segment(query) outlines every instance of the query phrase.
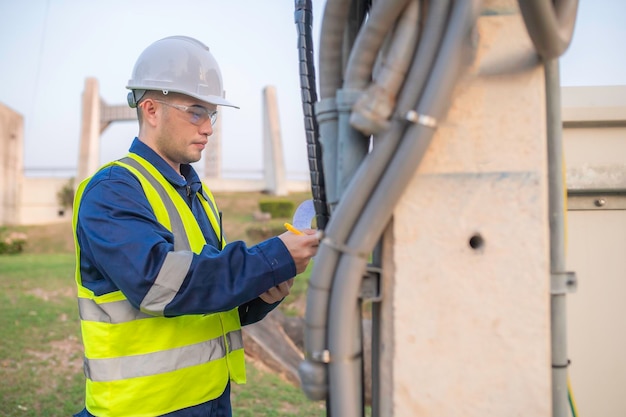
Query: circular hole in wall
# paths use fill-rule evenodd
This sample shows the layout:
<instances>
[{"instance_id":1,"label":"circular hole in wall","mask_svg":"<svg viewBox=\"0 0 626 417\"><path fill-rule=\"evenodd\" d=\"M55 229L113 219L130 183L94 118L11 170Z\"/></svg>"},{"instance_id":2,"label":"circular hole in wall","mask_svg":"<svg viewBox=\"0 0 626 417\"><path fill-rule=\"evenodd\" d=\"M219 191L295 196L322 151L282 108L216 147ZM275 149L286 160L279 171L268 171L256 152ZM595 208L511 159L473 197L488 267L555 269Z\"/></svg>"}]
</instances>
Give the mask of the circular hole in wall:
<instances>
[{"instance_id":1,"label":"circular hole in wall","mask_svg":"<svg viewBox=\"0 0 626 417\"><path fill-rule=\"evenodd\" d=\"M472 249L477 250L481 249L484 247L485 243L484 239L479 233L475 233L477 234L472 235L469 240L469 245Z\"/></svg>"}]
</instances>

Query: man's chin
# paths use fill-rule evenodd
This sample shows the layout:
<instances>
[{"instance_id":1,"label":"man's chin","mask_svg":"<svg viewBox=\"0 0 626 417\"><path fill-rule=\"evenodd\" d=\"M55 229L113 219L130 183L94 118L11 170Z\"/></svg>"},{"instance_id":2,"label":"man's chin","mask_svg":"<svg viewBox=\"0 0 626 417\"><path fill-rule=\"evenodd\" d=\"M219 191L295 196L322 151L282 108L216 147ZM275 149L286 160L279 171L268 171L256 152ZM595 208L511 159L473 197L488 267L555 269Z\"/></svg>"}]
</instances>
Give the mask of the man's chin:
<instances>
[{"instance_id":1,"label":"man's chin","mask_svg":"<svg viewBox=\"0 0 626 417\"><path fill-rule=\"evenodd\" d=\"M201 157L201 153L196 154L198 155L188 155L187 162L185 163L190 164L200 161Z\"/></svg>"}]
</instances>

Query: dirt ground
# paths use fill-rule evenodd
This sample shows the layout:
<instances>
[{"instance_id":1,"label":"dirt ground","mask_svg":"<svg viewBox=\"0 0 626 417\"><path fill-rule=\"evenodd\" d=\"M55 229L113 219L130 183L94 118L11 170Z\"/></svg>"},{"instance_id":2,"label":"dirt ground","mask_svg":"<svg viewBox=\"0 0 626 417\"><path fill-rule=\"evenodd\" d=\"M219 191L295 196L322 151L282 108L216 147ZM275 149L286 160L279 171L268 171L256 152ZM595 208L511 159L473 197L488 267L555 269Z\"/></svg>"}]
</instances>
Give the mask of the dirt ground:
<instances>
[{"instance_id":1,"label":"dirt ground","mask_svg":"<svg viewBox=\"0 0 626 417\"><path fill-rule=\"evenodd\" d=\"M27 235L27 243L24 249L24 253L70 253L74 252L74 242L72 230L72 226L70 221L63 222L44 225L27 226L19 227L16 229L23 232Z\"/></svg>"}]
</instances>

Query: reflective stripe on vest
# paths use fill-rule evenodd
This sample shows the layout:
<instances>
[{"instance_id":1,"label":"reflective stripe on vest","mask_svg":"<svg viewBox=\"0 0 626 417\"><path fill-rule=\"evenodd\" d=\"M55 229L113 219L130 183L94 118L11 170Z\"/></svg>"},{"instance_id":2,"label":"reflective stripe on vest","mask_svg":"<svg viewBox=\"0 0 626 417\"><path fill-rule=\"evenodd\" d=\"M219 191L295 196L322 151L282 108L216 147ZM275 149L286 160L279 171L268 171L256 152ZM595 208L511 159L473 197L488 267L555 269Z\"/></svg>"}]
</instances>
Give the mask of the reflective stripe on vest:
<instances>
[{"instance_id":1,"label":"reflective stripe on vest","mask_svg":"<svg viewBox=\"0 0 626 417\"><path fill-rule=\"evenodd\" d=\"M141 355L141 362L147 365L139 369L134 367L137 357L130 358L126 357L105 359L86 360L84 368L85 376L90 380L99 382L112 381L147 376L153 374L163 373L182 368L198 365L225 357L227 348L222 337L201 343L160 352ZM243 348L242 332L238 331L227 334L226 339L230 351Z\"/></svg>"},{"instance_id":2,"label":"reflective stripe on vest","mask_svg":"<svg viewBox=\"0 0 626 417\"><path fill-rule=\"evenodd\" d=\"M221 394L229 378L238 383L245 383L245 372L242 335L237 308L225 313L182 316L169 318L163 317L163 311L178 293L190 266L194 252L198 253L206 243L192 212L176 191L151 164L136 155L131 155L113 164L126 168L138 178L159 222L174 234L174 251L168 254L152 287L142 302L139 310L133 307L120 291L98 296L82 285L79 266L80 250L77 244L77 265L76 280L78 285L80 318L85 348L85 374L87 378L86 407L92 414L102 416L125 416L158 415L206 402ZM201 201L216 233L220 233L215 206L211 193L203 190ZM77 188L74 221L76 229L78 208L87 179ZM183 381L195 381L184 385Z\"/></svg>"},{"instance_id":3,"label":"reflective stripe on vest","mask_svg":"<svg viewBox=\"0 0 626 417\"><path fill-rule=\"evenodd\" d=\"M136 160L130 157L126 157L121 159L119 162L130 166L137 170L150 184L155 189L159 196L161 201L165 206L167 212L170 218L171 230L175 237L174 244L174 251L185 250L191 250L189 239L185 230L180 214L176 208L174 203L161 183L143 166Z\"/></svg>"}]
</instances>

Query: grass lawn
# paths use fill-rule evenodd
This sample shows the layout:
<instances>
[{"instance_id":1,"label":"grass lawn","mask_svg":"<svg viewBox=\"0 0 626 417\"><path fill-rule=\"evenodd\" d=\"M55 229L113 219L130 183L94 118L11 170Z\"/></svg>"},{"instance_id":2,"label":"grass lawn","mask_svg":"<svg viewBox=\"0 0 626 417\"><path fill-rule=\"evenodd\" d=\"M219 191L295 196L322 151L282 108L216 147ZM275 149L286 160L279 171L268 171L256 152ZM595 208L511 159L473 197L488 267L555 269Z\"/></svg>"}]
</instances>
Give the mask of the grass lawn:
<instances>
[{"instance_id":1,"label":"grass lawn","mask_svg":"<svg viewBox=\"0 0 626 417\"><path fill-rule=\"evenodd\" d=\"M82 409L84 400L84 377L82 371L82 346L75 294L73 245L70 224L65 223L46 226L13 228L28 234L28 240L24 254L0 255L0 362L0 417L67 417ZM279 377L248 362L248 385L232 386L233 410L235 416L325 416L324 404L308 401L300 389L284 381ZM245 229L255 223L251 215L261 194L233 194L215 195L224 215L225 232L230 240L246 239ZM293 292L285 302L284 308L292 314L302 314L302 308L298 308L306 290L306 277L300 277L294 286ZM297 203L309 197L305 193L289 197Z\"/></svg>"}]
</instances>

